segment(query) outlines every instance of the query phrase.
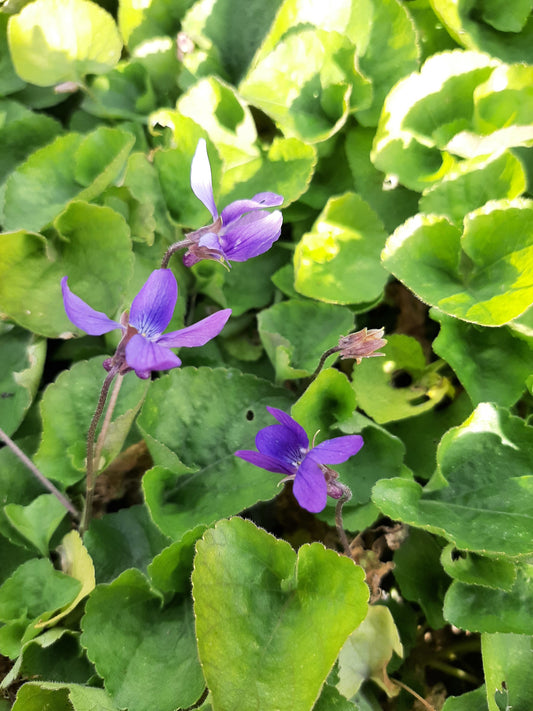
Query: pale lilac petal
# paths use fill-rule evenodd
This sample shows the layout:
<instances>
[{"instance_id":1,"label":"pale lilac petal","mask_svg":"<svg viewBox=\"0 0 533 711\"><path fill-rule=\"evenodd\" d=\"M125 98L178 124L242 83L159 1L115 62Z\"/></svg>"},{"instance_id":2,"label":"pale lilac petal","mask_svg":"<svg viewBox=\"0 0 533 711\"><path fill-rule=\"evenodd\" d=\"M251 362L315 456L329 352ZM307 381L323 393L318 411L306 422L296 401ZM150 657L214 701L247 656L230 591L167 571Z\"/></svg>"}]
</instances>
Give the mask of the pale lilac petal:
<instances>
[{"instance_id":1,"label":"pale lilac petal","mask_svg":"<svg viewBox=\"0 0 533 711\"><path fill-rule=\"evenodd\" d=\"M158 338L157 342L160 346L169 347L193 347L202 346L210 340L218 335L225 325L231 314L231 309L225 309L219 311L196 323L183 329L165 334Z\"/></svg>"},{"instance_id":2,"label":"pale lilac petal","mask_svg":"<svg viewBox=\"0 0 533 711\"><path fill-rule=\"evenodd\" d=\"M148 378L152 371L165 370L181 366L181 360L169 349L151 341L136 333L126 345L126 364L135 371L137 376L144 379Z\"/></svg>"},{"instance_id":3,"label":"pale lilac petal","mask_svg":"<svg viewBox=\"0 0 533 711\"><path fill-rule=\"evenodd\" d=\"M275 211L271 213L265 211L249 212L238 220L231 223L227 229L223 229L219 236L226 258L231 261L241 262L266 252L279 237L281 233L282 217L281 212Z\"/></svg>"},{"instance_id":4,"label":"pale lilac petal","mask_svg":"<svg viewBox=\"0 0 533 711\"><path fill-rule=\"evenodd\" d=\"M276 207L282 204L284 200L282 196L271 192L264 192L256 195L250 199L244 199L235 201L231 203L223 209L221 214L223 225L227 225L232 221L250 211L262 209L266 207Z\"/></svg>"},{"instance_id":5,"label":"pale lilac petal","mask_svg":"<svg viewBox=\"0 0 533 711\"><path fill-rule=\"evenodd\" d=\"M296 435L299 447L306 449L309 447L309 441L306 433L302 426L291 417L283 411L272 407L267 406L267 411L279 422L293 431Z\"/></svg>"},{"instance_id":6,"label":"pale lilac petal","mask_svg":"<svg viewBox=\"0 0 533 711\"><path fill-rule=\"evenodd\" d=\"M325 507L327 502L327 486L324 475L316 463L308 456L303 461L298 470L293 485L293 494L301 507L313 513L321 512Z\"/></svg>"},{"instance_id":7,"label":"pale lilac petal","mask_svg":"<svg viewBox=\"0 0 533 711\"><path fill-rule=\"evenodd\" d=\"M198 245L201 246L220 251L223 251L217 234L212 232L207 232L200 237L198 241Z\"/></svg>"},{"instance_id":8,"label":"pale lilac petal","mask_svg":"<svg viewBox=\"0 0 533 711\"><path fill-rule=\"evenodd\" d=\"M70 290L67 283L66 275L61 281L62 294L66 313L70 321L78 328L90 335L97 336L111 331L118 328L122 328L120 324L110 319L102 312L96 311Z\"/></svg>"},{"instance_id":9,"label":"pale lilac petal","mask_svg":"<svg viewBox=\"0 0 533 711\"><path fill-rule=\"evenodd\" d=\"M285 463L290 470L294 473L307 452L307 448L300 447L300 441L298 435L291 429L283 425L272 425L264 428L257 433L255 440L257 449L263 454L274 458Z\"/></svg>"},{"instance_id":10,"label":"pale lilac petal","mask_svg":"<svg viewBox=\"0 0 533 711\"><path fill-rule=\"evenodd\" d=\"M168 325L172 317L177 299L177 284L173 273L168 269L159 269L152 272L148 279L133 301L130 312L129 323L149 339L156 339Z\"/></svg>"},{"instance_id":11,"label":"pale lilac petal","mask_svg":"<svg viewBox=\"0 0 533 711\"><path fill-rule=\"evenodd\" d=\"M316 462L324 464L338 464L344 462L359 451L363 445L363 438L359 435L347 435L325 441L319 444L310 451L309 456Z\"/></svg>"},{"instance_id":12,"label":"pale lilac petal","mask_svg":"<svg viewBox=\"0 0 533 711\"><path fill-rule=\"evenodd\" d=\"M244 460L268 471L276 473L281 473L290 476L295 474L295 470L289 467L283 462L280 461L273 457L251 450L237 450L235 455Z\"/></svg>"},{"instance_id":13,"label":"pale lilac petal","mask_svg":"<svg viewBox=\"0 0 533 711\"><path fill-rule=\"evenodd\" d=\"M191 165L191 173L190 177L191 187L195 195L204 205L208 209L212 216L214 221L218 218L218 212L214 200L212 184L211 169L207 152L206 142L203 138L199 140Z\"/></svg>"}]
</instances>

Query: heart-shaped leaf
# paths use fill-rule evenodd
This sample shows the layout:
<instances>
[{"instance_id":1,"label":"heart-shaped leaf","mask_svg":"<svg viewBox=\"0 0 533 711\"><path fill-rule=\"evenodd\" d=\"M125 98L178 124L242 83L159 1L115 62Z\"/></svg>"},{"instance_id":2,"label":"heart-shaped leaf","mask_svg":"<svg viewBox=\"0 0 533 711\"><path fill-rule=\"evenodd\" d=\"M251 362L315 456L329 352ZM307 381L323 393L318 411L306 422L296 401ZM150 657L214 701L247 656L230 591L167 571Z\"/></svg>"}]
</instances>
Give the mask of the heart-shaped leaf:
<instances>
[{"instance_id":1,"label":"heart-shaped leaf","mask_svg":"<svg viewBox=\"0 0 533 711\"><path fill-rule=\"evenodd\" d=\"M199 654L207 683L213 697L213 708L272 711L288 707L295 711L308 711L313 705L343 643L366 615L368 594L363 571L350 560L316 543L302 546L297 556L287 542L278 540L248 521L235 518L217 523L198 543L192 580Z\"/></svg>"}]
</instances>

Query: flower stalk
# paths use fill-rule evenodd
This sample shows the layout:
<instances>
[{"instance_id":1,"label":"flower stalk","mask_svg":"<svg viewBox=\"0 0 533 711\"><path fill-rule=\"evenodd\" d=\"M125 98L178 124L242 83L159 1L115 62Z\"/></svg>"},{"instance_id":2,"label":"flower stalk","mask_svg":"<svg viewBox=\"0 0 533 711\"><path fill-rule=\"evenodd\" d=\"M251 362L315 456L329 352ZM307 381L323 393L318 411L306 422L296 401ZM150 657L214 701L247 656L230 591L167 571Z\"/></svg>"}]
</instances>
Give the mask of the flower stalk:
<instances>
[{"instance_id":1,"label":"flower stalk","mask_svg":"<svg viewBox=\"0 0 533 711\"><path fill-rule=\"evenodd\" d=\"M5 432L0 427L0 438L4 443L18 458L29 470L47 490L51 492L67 510L75 520L79 520L80 515L76 508L71 503L44 475Z\"/></svg>"},{"instance_id":2,"label":"flower stalk","mask_svg":"<svg viewBox=\"0 0 533 711\"><path fill-rule=\"evenodd\" d=\"M90 424L87 436L86 486L86 495L80 528L81 536L87 529L92 517L92 511L95 485L96 481L95 470L96 459L94 455L95 437L98 423L104 409L110 387L113 380L119 371L118 366L113 366L105 378L100 394L96 409Z\"/></svg>"}]
</instances>

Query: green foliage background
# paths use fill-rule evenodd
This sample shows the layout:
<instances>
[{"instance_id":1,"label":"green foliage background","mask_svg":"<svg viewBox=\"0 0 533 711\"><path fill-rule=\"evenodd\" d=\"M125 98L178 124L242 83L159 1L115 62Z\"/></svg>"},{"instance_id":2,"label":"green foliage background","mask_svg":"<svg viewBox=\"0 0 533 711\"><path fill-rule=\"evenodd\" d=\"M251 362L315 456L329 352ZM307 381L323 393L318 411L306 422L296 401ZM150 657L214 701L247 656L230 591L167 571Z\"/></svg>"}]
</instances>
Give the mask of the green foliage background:
<instances>
[{"instance_id":1,"label":"green foliage background","mask_svg":"<svg viewBox=\"0 0 533 711\"><path fill-rule=\"evenodd\" d=\"M414 700L390 675L445 711L530 711L533 591L533 354L533 0L129 0L95 3L88 0L7 0L0 5L0 426L79 507L82 500L86 433L103 380L102 360L117 346L113 335L91 339L76 331L64 313L59 280L67 274L72 291L114 319L125 309L171 243L210 219L190 188L190 165L199 138L207 140L217 206L267 190L284 195L282 237L268 253L225 271L220 264L200 263L188 271L175 256L171 264L180 286L172 329L228 306L234 313L220 337L203 348L182 350L183 367L147 384L127 375L101 456L100 507L82 542L60 504L40 486L6 447L0 449L0 711L157 709L368 711L412 709ZM299 512L287 488L280 494L279 478L232 456L236 449L253 448L256 431L272 422L267 405L288 411L318 440L361 432L365 447L338 472L354 494L343 513L359 566L337 552L333 505L315 518ZM352 329L386 327L385 356L356 364L329 359L317 380L309 381L321 355Z\"/></svg>"}]
</instances>

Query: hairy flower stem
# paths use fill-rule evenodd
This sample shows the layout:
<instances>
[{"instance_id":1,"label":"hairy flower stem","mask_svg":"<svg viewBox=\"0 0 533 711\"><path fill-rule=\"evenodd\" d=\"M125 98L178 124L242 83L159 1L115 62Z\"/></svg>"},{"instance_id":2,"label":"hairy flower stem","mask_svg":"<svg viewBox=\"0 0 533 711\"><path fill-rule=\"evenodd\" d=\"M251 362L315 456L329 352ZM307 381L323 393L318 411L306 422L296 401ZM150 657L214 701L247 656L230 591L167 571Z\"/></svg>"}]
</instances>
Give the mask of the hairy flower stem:
<instances>
[{"instance_id":1,"label":"hairy flower stem","mask_svg":"<svg viewBox=\"0 0 533 711\"><path fill-rule=\"evenodd\" d=\"M3 430L0 427L0 438L41 483L44 487L50 491L69 512L75 520L79 520L80 515L77 510L66 498L42 473Z\"/></svg>"},{"instance_id":2,"label":"hairy flower stem","mask_svg":"<svg viewBox=\"0 0 533 711\"><path fill-rule=\"evenodd\" d=\"M318 375L322 369L324 365L327 358L331 355L335 353L339 352L340 348L336 346L329 349L322 354L321 358L317 367L313 374L310 377L310 382L314 381L314 380Z\"/></svg>"},{"instance_id":3,"label":"hairy flower stem","mask_svg":"<svg viewBox=\"0 0 533 711\"><path fill-rule=\"evenodd\" d=\"M169 247L165 253L161 263L161 269L168 268L168 264L171 257L175 252L185 247L189 244L188 240L182 240L177 242L176 242Z\"/></svg>"},{"instance_id":4,"label":"hairy flower stem","mask_svg":"<svg viewBox=\"0 0 533 711\"><path fill-rule=\"evenodd\" d=\"M351 551L349 541L343 526L342 511L343 506L352 496L351 492L348 488L343 486L344 494L337 501L335 512L335 520L337 531L345 553L349 557L351 557Z\"/></svg>"},{"instance_id":5,"label":"hairy flower stem","mask_svg":"<svg viewBox=\"0 0 533 711\"><path fill-rule=\"evenodd\" d=\"M94 450L96 429L104 408L112 381L118 372L118 366L114 366L108 373L104 381L94 415L90 423L87 438L86 487L86 496L82 519L80 526L80 534L82 535L87 529L92 516L92 507L96 477L95 476L95 461Z\"/></svg>"}]
</instances>

